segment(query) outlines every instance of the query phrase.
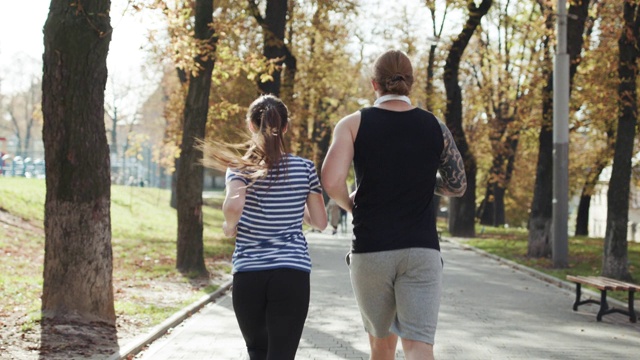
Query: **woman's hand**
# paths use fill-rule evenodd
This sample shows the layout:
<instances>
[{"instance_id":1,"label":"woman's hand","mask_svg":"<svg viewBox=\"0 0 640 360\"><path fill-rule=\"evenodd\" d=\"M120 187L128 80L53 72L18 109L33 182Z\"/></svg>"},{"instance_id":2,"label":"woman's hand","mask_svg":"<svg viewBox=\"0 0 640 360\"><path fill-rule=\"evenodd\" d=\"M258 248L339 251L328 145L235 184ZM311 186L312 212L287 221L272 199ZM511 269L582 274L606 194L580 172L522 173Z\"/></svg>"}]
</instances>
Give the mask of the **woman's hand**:
<instances>
[{"instance_id":1,"label":"woman's hand","mask_svg":"<svg viewBox=\"0 0 640 360\"><path fill-rule=\"evenodd\" d=\"M237 234L237 224L235 224L232 226L227 223L227 221L224 221L222 225L223 232L226 237L235 237Z\"/></svg>"}]
</instances>

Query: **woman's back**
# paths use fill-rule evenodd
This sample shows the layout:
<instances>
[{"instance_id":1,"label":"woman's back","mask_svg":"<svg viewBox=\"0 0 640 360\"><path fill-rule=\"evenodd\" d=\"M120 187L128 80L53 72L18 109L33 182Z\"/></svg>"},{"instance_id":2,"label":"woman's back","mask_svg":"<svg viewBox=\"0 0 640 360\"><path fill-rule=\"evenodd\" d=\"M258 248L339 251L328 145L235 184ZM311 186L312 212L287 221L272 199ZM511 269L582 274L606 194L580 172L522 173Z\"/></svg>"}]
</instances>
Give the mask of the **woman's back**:
<instances>
[{"instance_id":1,"label":"woman's back","mask_svg":"<svg viewBox=\"0 0 640 360\"><path fill-rule=\"evenodd\" d=\"M309 272L311 265L304 236L302 230L304 207L310 192L320 193L320 185L313 162L293 155L283 157L276 171L270 171L266 177L258 179L251 183L240 175L228 172L226 181L239 180L247 184L245 205L238 226L238 232L236 238L236 249L233 256L234 272L280 268L293 268Z\"/></svg>"}]
</instances>

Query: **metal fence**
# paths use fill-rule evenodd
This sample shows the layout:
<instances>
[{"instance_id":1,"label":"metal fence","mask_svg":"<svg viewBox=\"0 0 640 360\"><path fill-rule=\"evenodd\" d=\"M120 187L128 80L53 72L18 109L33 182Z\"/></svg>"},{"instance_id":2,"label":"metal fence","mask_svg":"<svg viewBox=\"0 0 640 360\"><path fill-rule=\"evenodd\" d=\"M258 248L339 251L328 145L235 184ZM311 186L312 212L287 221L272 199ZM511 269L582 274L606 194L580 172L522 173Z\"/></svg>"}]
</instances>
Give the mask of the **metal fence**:
<instances>
[{"instance_id":1,"label":"metal fence","mask_svg":"<svg viewBox=\"0 0 640 360\"><path fill-rule=\"evenodd\" d=\"M111 154L111 183L116 184L134 186L144 186L164 188L170 188L171 180L171 175L166 173L162 167L151 159L151 150L147 150L141 160L137 157L124 157ZM36 156L16 156L9 154L0 154L0 176L12 177L41 178L45 178L45 162L41 154L33 154Z\"/></svg>"},{"instance_id":2,"label":"metal fence","mask_svg":"<svg viewBox=\"0 0 640 360\"><path fill-rule=\"evenodd\" d=\"M12 156L9 154L5 154L0 157L0 175L5 176L16 177L39 178L44 178L45 174L45 164L43 159L39 158L34 159L30 157Z\"/></svg>"},{"instance_id":3,"label":"metal fence","mask_svg":"<svg viewBox=\"0 0 640 360\"><path fill-rule=\"evenodd\" d=\"M134 157L127 157L119 156L115 154L111 153L111 182L115 184L133 186L145 186L163 188L170 188L171 184L171 175L166 173L163 167L152 160L151 149L144 149L142 158Z\"/></svg>"}]
</instances>

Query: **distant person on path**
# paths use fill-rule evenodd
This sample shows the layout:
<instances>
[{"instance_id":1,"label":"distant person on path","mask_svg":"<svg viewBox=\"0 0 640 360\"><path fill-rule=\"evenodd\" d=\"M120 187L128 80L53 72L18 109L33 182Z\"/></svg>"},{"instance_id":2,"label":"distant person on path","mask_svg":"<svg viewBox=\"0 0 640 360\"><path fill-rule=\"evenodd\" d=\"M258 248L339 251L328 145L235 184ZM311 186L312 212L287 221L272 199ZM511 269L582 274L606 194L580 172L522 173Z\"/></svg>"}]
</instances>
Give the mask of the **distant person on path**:
<instances>
[{"instance_id":1,"label":"distant person on path","mask_svg":"<svg viewBox=\"0 0 640 360\"><path fill-rule=\"evenodd\" d=\"M326 208L329 222L332 228L332 234L337 234L338 225L340 224L341 216L341 209L338 205L334 199L330 199L327 204Z\"/></svg>"},{"instance_id":2,"label":"distant person on path","mask_svg":"<svg viewBox=\"0 0 640 360\"><path fill-rule=\"evenodd\" d=\"M294 360L308 311L310 295L310 277L311 263L307 243L302 231L303 221L316 229L325 230L327 219L321 186L313 162L287 153L283 137L288 128L288 111L284 103L275 96L267 95L258 98L249 107L247 121L252 138L243 145L226 145L211 142L202 144L204 155L203 164L208 167L226 170L226 197L223 204L223 231L227 237L236 237L235 250L232 257L233 269L232 299L237 320L251 360ZM246 152L243 157L231 150L244 148Z\"/></svg>"},{"instance_id":3,"label":"distant person on path","mask_svg":"<svg viewBox=\"0 0 640 360\"><path fill-rule=\"evenodd\" d=\"M444 196L462 196L466 189L466 178L462 158L447 127L431 113L411 105L409 95L413 81L412 64L403 52L391 50L381 55L374 64L372 84L377 98L373 107L364 108L340 120L334 130L333 139L322 168L322 182L326 192L343 208L353 213L353 238L349 262L351 281L365 328L369 335L372 360L394 360L398 337L400 337L406 359L433 359L433 346L440 302L443 262L441 256L432 201L434 193ZM357 188L349 195L346 180L352 160L354 165Z\"/></svg>"},{"instance_id":4,"label":"distant person on path","mask_svg":"<svg viewBox=\"0 0 640 360\"><path fill-rule=\"evenodd\" d=\"M339 206L340 212L340 224L342 233L346 233L347 231L347 211L340 207Z\"/></svg>"}]
</instances>

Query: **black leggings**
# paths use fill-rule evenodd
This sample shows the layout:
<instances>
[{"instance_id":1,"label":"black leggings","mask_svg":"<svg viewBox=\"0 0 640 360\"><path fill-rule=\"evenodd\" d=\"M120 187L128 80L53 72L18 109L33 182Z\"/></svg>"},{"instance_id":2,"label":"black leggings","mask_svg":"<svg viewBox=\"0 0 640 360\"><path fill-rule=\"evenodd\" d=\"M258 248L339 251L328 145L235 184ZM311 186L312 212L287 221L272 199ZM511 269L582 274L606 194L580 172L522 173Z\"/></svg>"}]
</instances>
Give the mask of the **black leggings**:
<instances>
[{"instance_id":1,"label":"black leggings","mask_svg":"<svg viewBox=\"0 0 640 360\"><path fill-rule=\"evenodd\" d=\"M236 273L233 278L232 297L235 314L251 360L294 360L308 310L310 295L310 277L308 272L290 269L275 269L262 271L240 272Z\"/></svg>"}]
</instances>

